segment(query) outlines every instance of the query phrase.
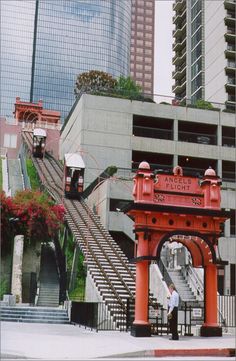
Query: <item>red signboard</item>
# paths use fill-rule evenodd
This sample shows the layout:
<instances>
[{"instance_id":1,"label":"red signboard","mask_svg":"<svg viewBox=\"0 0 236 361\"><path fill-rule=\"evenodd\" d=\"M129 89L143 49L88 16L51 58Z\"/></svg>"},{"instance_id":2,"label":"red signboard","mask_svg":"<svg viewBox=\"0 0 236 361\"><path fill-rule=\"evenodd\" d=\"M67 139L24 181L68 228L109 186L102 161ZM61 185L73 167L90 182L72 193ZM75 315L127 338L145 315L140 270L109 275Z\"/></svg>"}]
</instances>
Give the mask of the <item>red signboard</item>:
<instances>
[{"instance_id":1,"label":"red signboard","mask_svg":"<svg viewBox=\"0 0 236 361\"><path fill-rule=\"evenodd\" d=\"M172 192L185 193L189 193L193 194L194 193L201 194L202 192L199 186L199 182L198 178L180 176L170 175L159 174L157 179L157 183L155 183L154 189L163 191Z\"/></svg>"}]
</instances>

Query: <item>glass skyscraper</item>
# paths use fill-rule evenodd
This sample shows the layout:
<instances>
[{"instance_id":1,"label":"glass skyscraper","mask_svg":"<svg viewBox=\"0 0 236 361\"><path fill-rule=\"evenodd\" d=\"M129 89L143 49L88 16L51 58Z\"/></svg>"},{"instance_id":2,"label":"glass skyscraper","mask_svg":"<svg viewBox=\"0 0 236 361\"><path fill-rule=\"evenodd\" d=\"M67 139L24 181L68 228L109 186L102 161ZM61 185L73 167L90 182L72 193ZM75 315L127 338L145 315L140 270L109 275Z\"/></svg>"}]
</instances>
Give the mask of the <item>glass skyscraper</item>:
<instances>
[{"instance_id":1,"label":"glass skyscraper","mask_svg":"<svg viewBox=\"0 0 236 361\"><path fill-rule=\"evenodd\" d=\"M1 0L1 59L1 115L11 115L16 96L19 96L22 100L36 102L42 98L44 108L57 110L61 112L63 118L68 114L75 100L74 89L76 77L79 73L91 70L101 70L107 72L115 77L129 75L130 71L131 8L131 2L126 0L27 0L17 0L13 1Z\"/></svg>"}]
</instances>

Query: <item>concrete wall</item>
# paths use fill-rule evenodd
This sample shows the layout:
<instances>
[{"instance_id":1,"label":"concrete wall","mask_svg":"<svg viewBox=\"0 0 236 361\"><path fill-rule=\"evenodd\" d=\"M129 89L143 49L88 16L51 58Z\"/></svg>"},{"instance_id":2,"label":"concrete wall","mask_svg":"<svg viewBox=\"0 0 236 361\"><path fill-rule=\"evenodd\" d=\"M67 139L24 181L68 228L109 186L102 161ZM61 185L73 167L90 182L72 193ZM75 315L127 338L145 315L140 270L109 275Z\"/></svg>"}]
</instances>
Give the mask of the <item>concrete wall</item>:
<instances>
[{"instance_id":1,"label":"concrete wall","mask_svg":"<svg viewBox=\"0 0 236 361\"><path fill-rule=\"evenodd\" d=\"M23 123L18 122L13 118L10 123L6 118L0 118L0 148L6 148L8 159L16 159L18 156L20 148L22 141L21 135ZM59 159L59 150L60 132L59 128L55 125L55 129L45 129L46 133L47 133L46 150L52 154L55 158ZM16 146L12 147L6 147L6 144L4 143L4 139L6 135L16 136Z\"/></svg>"},{"instance_id":2,"label":"concrete wall","mask_svg":"<svg viewBox=\"0 0 236 361\"><path fill-rule=\"evenodd\" d=\"M137 137L132 137L133 114L149 116L191 122L211 124L221 127L222 125L235 126L235 122L234 115L222 112L188 108L161 104L149 103L88 95L83 95L77 104L61 135L61 148L60 157L63 158L65 152L66 153L79 151L83 155L86 167L85 178L85 183L88 184L94 179L108 166L113 165L123 168L131 169L132 154L132 150L159 153L185 155L202 158L205 158L206 153L213 159L220 160L222 159L232 161L235 159L235 149L227 147L175 141ZM219 136L219 144L221 144L221 140ZM175 139L178 139L175 133Z\"/></svg>"},{"instance_id":3,"label":"concrete wall","mask_svg":"<svg viewBox=\"0 0 236 361\"><path fill-rule=\"evenodd\" d=\"M85 294L85 302L102 302L102 300L101 296L98 291L96 287L94 286L94 282L92 278L91 277L90 273L87 273L86 281Z\"/></svg>"},{"instance_id":4,"label":"concrete wall","mask_svg":"<svg viewBox=\"0 0 236 361\"><path fill-rule=\"evenodd\" d=\"M21 125L18 125L14 119L13 118L11 123L8 123L6 119L5 118L1 118L0 123L0 147L6 149L8 158L13 159L17 158L19 152L21 141ZM16 144L12 144L12 147L7 147L5 142L4 141L4 137L5 139L6 135L15 136L16 138Z\"/></svg>"},{"instance_id":5,"label":"concrete wall","mask_svg":"<svg viewBox=\"0 0 236 361\"><path fill-rule=\"evenodd\" d=\"M157 299L158 302L166 309L167 309L167 297L170 293L168 289L168 287L163 279L162 275L157 264L151 264L150 267L150 273L149 286L150 290Z\"/></svg>"}]
</instances>

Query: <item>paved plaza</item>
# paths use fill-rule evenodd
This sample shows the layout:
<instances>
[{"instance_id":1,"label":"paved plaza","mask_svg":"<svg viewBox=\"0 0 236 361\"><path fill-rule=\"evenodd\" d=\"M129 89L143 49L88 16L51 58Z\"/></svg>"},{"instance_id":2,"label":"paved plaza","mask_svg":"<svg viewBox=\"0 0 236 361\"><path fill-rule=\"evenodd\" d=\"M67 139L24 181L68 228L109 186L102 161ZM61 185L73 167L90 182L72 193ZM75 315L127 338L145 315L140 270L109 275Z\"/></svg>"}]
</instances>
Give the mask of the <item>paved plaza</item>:
<instances>
[{"instance_id":1,"label":"paved plaza","mask_svg":"<svg viewBox=\"0 0 236 361\"><path fill-rule=\"evenodd\" d=\"M139 338L131 336L129 332L105 331L96 331L73 325L37 324L27 323L1 322L1 359L20 358L47 360L81 360L99 358L120 358L145 359L161 356L171 356L170 352L175 351L176 359L184 359L179 353L189 354L189 350L192 350L190 356L195 351L197 355L205 354L214 357L208 359L215 359L214 355L223 356L216 359L223 360L224 350L235 350L235 336L226 334L222 337L209 337L204 338L197 336L180 336L180 341L171 341L167 335L163 336L153 336L149 338ZM199 357L187 359L200 359Z\"/></svg>"}]
</instances>

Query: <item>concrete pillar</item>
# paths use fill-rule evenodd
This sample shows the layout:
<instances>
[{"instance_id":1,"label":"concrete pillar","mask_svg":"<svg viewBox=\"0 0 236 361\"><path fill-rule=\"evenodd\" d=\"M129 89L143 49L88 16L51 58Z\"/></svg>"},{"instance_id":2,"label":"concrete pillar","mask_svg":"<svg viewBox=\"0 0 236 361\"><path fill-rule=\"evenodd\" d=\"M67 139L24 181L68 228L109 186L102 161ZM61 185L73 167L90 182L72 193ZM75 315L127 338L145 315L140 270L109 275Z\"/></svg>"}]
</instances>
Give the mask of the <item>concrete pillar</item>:
<instances>
[{"instance_id":1,"label":"concrete pillar","mask_svg":"<svg viewBox=\"0 0 236 361\"><path fill-rule=\"evenodd\" d=\"M16 297L16 302L21 303L22 301L22 270L23 264L22 266L23 257L24 237L23 235L16 235L14 239L13 259L12 270L12 272L11 293Z\"/></svg>"}]
</instances>

